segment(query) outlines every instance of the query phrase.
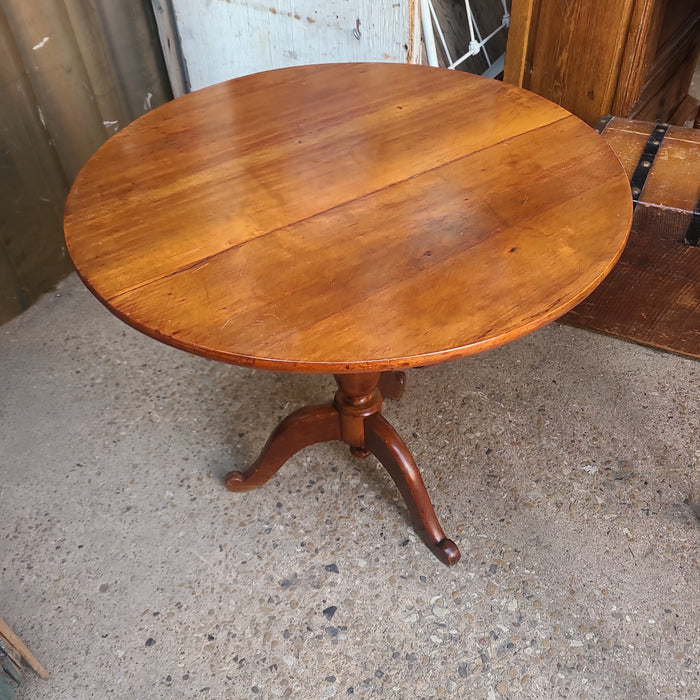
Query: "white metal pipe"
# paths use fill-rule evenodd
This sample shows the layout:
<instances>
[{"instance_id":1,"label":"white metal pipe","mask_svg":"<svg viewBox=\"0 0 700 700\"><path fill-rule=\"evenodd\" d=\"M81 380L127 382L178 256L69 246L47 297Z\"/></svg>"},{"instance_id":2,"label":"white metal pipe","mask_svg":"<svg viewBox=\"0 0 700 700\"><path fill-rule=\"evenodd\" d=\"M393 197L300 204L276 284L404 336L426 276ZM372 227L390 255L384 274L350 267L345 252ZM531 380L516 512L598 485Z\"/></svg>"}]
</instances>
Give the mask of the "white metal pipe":
<instances>
[{"instance_id":1,"label":"white metal pipe","mask_svg":"<svg viewBox=\"0 0 700 700\"><path fill-rule=\"evenodd\" d=\"M465 0L465 6L467 15L469 32L470 32L470 51L473 47L473 44L477 43L475 35L474 26L474 21L470 4L469 0Z\"/></svg>"},{"instance_id":2,"label":"white metal pipe","mask_svg":"<svg viewBox=\"0 0 700 700\"><path fill-rule=\"evenodd\" d=\"M432 0L429 0L429 4L431 12L434 25L437 29L440 40L447 59L447 63L449 64L453 61L441 26L438 19Z\"/></svg>"},{"instance_id":3,"label":"white metal pipe","mask_svg":"<svg viewBox=\"0 0 700 700\"><path fill-rule=\"evenodd\" d=\"M483 40L477 43L477 47L472 50L471 46L469 51L451 64L450 64L449 68L455 68L468 58L476 54L483 48L487 62L490 67L492 63L486 53L485 46L487 42L507 25L504 20L501 25L497 28Z\"/></svg>"},{"instance_id":4,"label":"white metal pipe","mask_svg":"<svg viewBox=\"0 0 700 700\"><path fill-rule=\"evenodd\" d=\"M427 59L430 66L437 66L439 65L432 23L431 9L429 0L421 0L420 6L421 14L421 22Z\"/></svg>"},{"instance_id":5,"label":"white metal pipe","mask_svg":"<svg viewBox=\"0 0 700 700\"><path fill-rule=\"evenodd\" d=\"M434 25L437 29L439 38L446 56L448 64L452 62L452 59L447 43L444 33L438 19L436 12L432 3L430 3Z\"/></svg>"},{"instance_id":6,"label":"white metal pipe","mask_svg":"<svg viewBox=\"0 0 700 700\"><path fill-rule=\"evenodd\" d=\"M509 26L510 22L510 15L507 7L506 0L502 0L503 10L504 11L503 18L503 25L507 27Z\"/></svg>"},{"instance_id":7,"label":"white metal pipe","mask_svg":"<svg viewBox=\"0 0 700 700\"><path fill-rule=\"evenodd\" d=\"M477 36L480 49L483 53L489 67L491 66L491 60L487 50L487 43L491 35L487 39L483 39L478 25L474 20L474 25L475 31Z\"/></svg>"}]
</instances>

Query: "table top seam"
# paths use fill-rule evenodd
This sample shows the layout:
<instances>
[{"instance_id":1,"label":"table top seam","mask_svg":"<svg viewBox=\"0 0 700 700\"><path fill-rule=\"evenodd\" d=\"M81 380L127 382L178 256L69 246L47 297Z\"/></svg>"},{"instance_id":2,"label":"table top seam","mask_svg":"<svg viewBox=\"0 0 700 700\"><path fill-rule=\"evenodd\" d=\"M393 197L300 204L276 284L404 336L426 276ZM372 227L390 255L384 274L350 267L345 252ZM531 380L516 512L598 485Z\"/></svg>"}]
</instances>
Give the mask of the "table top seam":
<instances>
[{"instance_id":1,"label":"table top seam","mask_svg":"<svg viewBox=\"0 0 700 700\"><path fill-rule=\"evenodd\" d=\"M476 155L514 139L531 134L540 129L549 127L570 119L577 119L573 115L568 114L547 123L505 138L493 143L442 163L376 189L349 200L337 204L294 221L272 229L241 242L236 243L165 274L135 285L110 296L105 300L111 303L126 295L195 268L231 251L244 246L251 242L279 232L291 226L295 226L351 204L404 184L422 176L435 172L443 168Z\"/></svg>"}]
</instances>

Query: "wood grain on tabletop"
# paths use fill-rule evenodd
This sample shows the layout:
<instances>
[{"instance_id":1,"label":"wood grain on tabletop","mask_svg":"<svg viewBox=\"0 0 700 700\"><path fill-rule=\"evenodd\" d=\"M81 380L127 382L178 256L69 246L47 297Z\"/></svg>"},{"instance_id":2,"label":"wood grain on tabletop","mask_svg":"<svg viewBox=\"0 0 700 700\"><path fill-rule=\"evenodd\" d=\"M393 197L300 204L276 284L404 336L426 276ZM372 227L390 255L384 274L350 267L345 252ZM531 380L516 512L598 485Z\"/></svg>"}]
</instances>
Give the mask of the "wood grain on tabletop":
<instances>
[{"instance_id":1,"label":"wood grain on tabletop","mask_svg":"<svg viewBox=\"0 0 700 700\"><path fill-rule=\"evenodd\" d=\"M107 142L81 171L66 202L65 233L69 251L83 280L112 311L135 327L167 343L215 359L267 368L319 372L359 372L421 365L464 356L507 342L556 318L588 294L610 270L623 249L631 219L630 185L615 155L595 132L563 109L518 88L476 76L435 68L387 64L337 64L286 69L244 77L197 91L146 114Z\"/></svg>"}]
</instances>

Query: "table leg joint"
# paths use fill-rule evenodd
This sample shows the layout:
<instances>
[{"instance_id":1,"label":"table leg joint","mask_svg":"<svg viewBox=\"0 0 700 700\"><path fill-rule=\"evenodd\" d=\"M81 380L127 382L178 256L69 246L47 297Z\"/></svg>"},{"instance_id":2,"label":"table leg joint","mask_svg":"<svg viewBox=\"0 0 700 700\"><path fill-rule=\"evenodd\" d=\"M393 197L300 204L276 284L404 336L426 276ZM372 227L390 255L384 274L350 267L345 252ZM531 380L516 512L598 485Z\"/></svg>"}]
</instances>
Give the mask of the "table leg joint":
<instances>
[{"instance_id":1,"label":"table leg joint","mask_svg":"<svg viewBox=\"0 0 700 700\"><path fill-rule=\"evenodd\" d=\"M350 445L352 453L358 456L365 456L365 420L370 416L381 411L383 397L378 385L380 378L380 373L369 373L367 374L334 375L339 388L335 395L334 404L339 414L341 437L343 441Z\"/></svg>"}]
</instances>

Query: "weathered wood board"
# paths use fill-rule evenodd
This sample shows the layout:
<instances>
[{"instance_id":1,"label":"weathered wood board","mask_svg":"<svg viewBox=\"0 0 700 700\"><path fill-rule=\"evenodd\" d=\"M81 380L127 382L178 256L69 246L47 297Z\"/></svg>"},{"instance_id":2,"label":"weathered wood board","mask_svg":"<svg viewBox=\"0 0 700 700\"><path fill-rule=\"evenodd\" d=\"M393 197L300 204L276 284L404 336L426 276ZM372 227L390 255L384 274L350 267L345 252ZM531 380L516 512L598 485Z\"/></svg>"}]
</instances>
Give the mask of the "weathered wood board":
<instances>
[{"instance_id":1,"label":"weathered wood board","mask_svg":"<svg viewBox=\"0 0 700 700\"><path fill-rule=\"evenodd\" d=\"M638 197L629 241L618 264L598 288L562 320L572 325L596 330L664 350L700 358L700 250L697 239L700 217L700 130L669 126L653 158L642 157L656 124L613 117L603 131L603 135L620 159L630 179L634 180L638 165L649 171Z\"/></svg>"},{"instance_id":2,"label":"weathered wood board","mask_svg":"<svg viewBox=\"0 0 700 700\"><path fill-rule=\"evenodd\" d=\"M208 0L205 4L198 0L153 0L163 44L178 42L180 53L179 67L174 60L169 67L170 72L182 71L182 90L188 91L247 74L294 65L361 61L407 63L416 62L419 46L418 2L411 0L334 0L328 2L317 2L310 0L271 0L264 2L249 0Z\"/></svg>"}]
</instances>

